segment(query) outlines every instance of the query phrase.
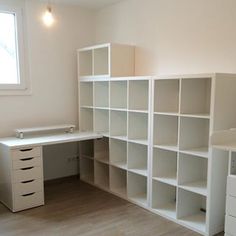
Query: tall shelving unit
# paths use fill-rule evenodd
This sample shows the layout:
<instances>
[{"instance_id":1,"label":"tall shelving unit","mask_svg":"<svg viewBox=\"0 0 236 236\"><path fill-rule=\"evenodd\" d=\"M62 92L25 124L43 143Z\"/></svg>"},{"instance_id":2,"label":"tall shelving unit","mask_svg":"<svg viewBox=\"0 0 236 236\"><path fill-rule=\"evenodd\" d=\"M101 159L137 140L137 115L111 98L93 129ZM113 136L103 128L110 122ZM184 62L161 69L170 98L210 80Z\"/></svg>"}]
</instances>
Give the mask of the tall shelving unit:
<instances>
[{"instance_id":1,"label":"tall shelving unit","mask_svg":"<svg viewBox=\"0 0 236 236\"><path fill-rule=\"evenodd\" d=\"M236 122L236 112L229 108L232 104L234 99L233 95L236 91L236 75L220 74L201 74L197 75L187 75L153 78L153 98L152 121L153 132L152 139L151 172L152 170L151 197L151 210L163 216L204 235L213 235L224 230L224 212L221 211L225 204L223 200L225 194L224 187L218 186L222 191L216 189L217 183L226 178L224 169L228 167L209 146L209 140L212 133L223 128L234 127Z\"/></svg>"},{"instance_id":2,"label":"tall shelving unit","mask_svg":"<svg viewBox=\"0 0 236 236\"><path fill-rule=\"evenodd\" d=\"M207 74L154 77L140 77L132 76L127 71L131 72L133 68L128 69L128 65L134 65L133 47L124 46L119 45L118 63L114 61L116 51L112 52L115 47L111 44L107 44L79 50L79 62L80 84L79 101L80 105L79 116L79 126L81 131L92 130L103 134L104 139L80 143L80 171L81 179L102 189L110 192L162 216L167 218L204 235L211 236L223 230L224 222L224 191L223 187L216 188L218 182L222 182L227 164L209 147L209 139L212 133L218 130L236 127L236 113L233 108L236 89L236 76L225 74ZM122 71L121 61L125 64L126 69ZM127 64L127 58L132 61ZM120 70L123 74L116 73Z\"/></svg>"}]
</instances>

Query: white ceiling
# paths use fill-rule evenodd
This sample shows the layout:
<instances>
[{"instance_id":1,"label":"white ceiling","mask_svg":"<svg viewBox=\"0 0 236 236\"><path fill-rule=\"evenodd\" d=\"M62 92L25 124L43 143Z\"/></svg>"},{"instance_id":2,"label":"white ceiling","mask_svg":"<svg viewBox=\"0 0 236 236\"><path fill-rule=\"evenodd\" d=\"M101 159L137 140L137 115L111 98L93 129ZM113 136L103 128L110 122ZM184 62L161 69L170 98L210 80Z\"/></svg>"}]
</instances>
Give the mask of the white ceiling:
<instances>
[{"instance_id":1,"label":"white ceiling","mask_svg":"<svg viewBox=\"0 0 236 236\"><path fill-rule=\"evenodd\" d=\"M60 3L71 4L80 6L94 9L98 9L121 1L122 0L53 0L52 3Z\"/></svg>"}]
</instances>

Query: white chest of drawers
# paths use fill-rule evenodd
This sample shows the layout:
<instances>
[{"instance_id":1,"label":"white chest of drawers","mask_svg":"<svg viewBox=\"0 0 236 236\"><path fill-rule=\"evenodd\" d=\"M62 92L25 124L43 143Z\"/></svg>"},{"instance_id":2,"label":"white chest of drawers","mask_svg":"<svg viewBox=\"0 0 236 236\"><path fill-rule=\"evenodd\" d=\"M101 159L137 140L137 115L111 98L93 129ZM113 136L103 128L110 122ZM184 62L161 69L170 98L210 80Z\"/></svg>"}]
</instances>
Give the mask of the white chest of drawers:
<instances>
[{"instance_id":1,"label":"white chest of drawers","mask_svg":"<svg viewBox=\"0 0 236 236\"><path fill-rule=\"evenodd\" d=\"M6 147L1 147L1 156L0 177L1 181L0 185L0 197L2 202L14 212L20 211L26 209L39 206L44 204L44 196L43 173L42 148L41 146L30 146L22 148L14 149L10 149Z\"/></svg>"},{"instance_id":2,"label":"white chest of drawers","mask_svg":"<svg viewBox=\"0 0 236 236\"><path fill-rule=\"evenodd\" d=\"M227 185L227 193L226 210L225 229L225 235L228 236L236 236L236 175L230 175L228 176Z\"/></svg>"}]
</instances>

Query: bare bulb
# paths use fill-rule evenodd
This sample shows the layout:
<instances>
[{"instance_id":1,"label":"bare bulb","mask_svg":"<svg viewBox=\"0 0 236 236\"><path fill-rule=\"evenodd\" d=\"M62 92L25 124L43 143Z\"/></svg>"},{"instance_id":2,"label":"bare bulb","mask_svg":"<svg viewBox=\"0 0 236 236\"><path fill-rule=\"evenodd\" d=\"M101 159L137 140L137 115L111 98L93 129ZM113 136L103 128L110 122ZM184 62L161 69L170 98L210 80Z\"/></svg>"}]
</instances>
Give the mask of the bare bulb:
<instances>
[{"instance_id":1,"label":"bare bulb","mask_svg":"<svg viewBox=\"0 0 236 236\"><path fill-rule=\"evenodd\" d=\"M42 18L44 23L47 27L51 27L54 23L55 22L52 12L51 7L47 7L46 11L44 12L46 13L44 13Z\"/></svg>"}]
</instances>

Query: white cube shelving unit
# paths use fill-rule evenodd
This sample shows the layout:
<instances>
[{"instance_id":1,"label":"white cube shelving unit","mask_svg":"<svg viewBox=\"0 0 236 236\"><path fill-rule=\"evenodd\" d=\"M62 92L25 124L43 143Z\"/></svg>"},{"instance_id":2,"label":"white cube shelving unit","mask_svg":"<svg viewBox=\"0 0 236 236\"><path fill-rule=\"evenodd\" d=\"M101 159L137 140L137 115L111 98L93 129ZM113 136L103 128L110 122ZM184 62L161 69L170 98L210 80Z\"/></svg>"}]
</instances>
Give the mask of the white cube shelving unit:
<instances>
[{"instance_id":1,"label":"white cube shelving unit","mask_svg":"<svg viewBox=\"0 0 236 236\"><path fill-rule=\"evenodd\" d=\"M235 105L236 83L236 75L222 74L206 74L151 77L116 77L131 75L126 71L133 71L133 67L127 70L128 65L133 65L133 58L128 64L133 48L117 51L111 44L107 44L84 49L79 51L80 92L80 103L79 124L81 130L92 130L103 134L106 139L105 143L100 140L94 142L94 147L81 148L81 179L139 205L147 209L204 235L211 236L223 230L224 206L225 193L216 188L218 182L222 180L223 176L220 172L222 162L218 154L209 147L209 139L213 132L220 130L236 127L236 112L232 109ZM127 67L123 71L121 65L124 61ZM116 56L121 64L114 60ZM125 56L125 50L130 56ZM113 60L110 54L114 55ZM91 149L91 152L85 151Z\"/></svg>"},{"instance_id":2,"label":"white cube shelving unit","mask_svg":"<svg viewBox=\"0 0 236 236\"><path fill-rule=\"evenodd\" d=\"M133 46L120 44L113 44L110 43L106 44L98 45L81 49L77 51L78 55L78 71L80 78L88 78L111 77L130 76L134 76L134 67L135 69L134 58L135 49Z\"/></svg>"}]
</instances>

